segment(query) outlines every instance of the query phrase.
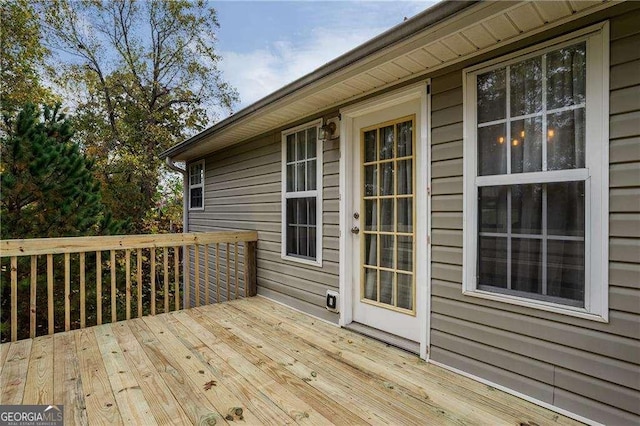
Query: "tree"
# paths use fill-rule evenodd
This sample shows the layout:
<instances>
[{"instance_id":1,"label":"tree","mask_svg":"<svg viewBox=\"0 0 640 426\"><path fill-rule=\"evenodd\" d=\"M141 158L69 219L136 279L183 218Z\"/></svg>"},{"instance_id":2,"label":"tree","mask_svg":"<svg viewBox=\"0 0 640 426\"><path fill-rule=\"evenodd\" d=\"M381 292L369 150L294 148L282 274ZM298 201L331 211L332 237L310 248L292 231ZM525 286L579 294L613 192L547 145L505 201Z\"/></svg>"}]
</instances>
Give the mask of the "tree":
<instances>
[{"instance_id":1,"label":"tree","mask_svg":"<svg viewBox=\"0 0 640 426\"><path fill-rule=\"evenodd\" d=\"M88 155L96 158L96 174L104 185L104 200L119 218L131 218L134 232L145 230L145 218L153 207L158 185L165 171L159 158L160 153L193 132L201 130L214 118L213 110L230 111L237 98L237 93L222 78L217 66L220 58L215 51L215 31L218 27L215 10L207 7L205 1L161 0L138 2L134 0L106 1L99 0L72 2L68 0L54 0L42 4L46 37L58 56L55 80L73 92L85 94L77 101L77 122L78 135Z\"/></svg>"},{"instance_id":2,"label":"tree","mask_svg":"<svg viewBox=\"0 0 640 426\"><path fill-rule=\"evenodd\" d=\"M92 163L71 140L73 135L69 122L61 112L59 106L52 109L45 106L42 113L32 104L27 104L18 114L14 120L5 116L4 123L9 132L0 139L1 158L0 167L0 212L2 219L1 238L33 238L116 233L121 230L122 224L112 220L101 201L100 184L91 173Z\"/></svg>"}]
</instances>

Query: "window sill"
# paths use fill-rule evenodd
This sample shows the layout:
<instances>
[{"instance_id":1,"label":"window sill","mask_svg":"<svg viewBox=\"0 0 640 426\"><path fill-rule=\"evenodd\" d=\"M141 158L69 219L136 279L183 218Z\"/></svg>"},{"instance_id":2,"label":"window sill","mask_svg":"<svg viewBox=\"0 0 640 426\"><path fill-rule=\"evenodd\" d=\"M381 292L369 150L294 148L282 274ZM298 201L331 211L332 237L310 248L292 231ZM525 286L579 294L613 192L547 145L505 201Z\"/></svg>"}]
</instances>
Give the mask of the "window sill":
<instances>
[{"instance_id":1,"label":"window sill","mask_svg":"<svg viewBox=\"0 0 640 426\"><path fill-rule=\"evenodd\" d=\"M583 308L579 308L552 303L540 301L514 296L495 293L479 290L463 290L463 295L515 305L570 316L603 323L609 323L608 319L599 314L590 312Z\"/></svg>"},{"instance_id":2,"label":"window sill","mask_svg":"<svg viewBox=\"0 0 640 426\"><path fill-rule=\"evenodd\" d=\"M281 255L282 260L290 261L307 265L321 268L322 266L322 261L321 259L315 260L306 259L293 256L285 255Z\"/></svg>"},{"instance_id":3,"label":"window sill","mask_svg":"<svg viewBox=\"0 0 640 426\"><path fill-rule=\"evenodd\" d=\"M206 209L203 207L199 208L189 208L188 211L203 211Z\"/></svg>"}]
</instances>

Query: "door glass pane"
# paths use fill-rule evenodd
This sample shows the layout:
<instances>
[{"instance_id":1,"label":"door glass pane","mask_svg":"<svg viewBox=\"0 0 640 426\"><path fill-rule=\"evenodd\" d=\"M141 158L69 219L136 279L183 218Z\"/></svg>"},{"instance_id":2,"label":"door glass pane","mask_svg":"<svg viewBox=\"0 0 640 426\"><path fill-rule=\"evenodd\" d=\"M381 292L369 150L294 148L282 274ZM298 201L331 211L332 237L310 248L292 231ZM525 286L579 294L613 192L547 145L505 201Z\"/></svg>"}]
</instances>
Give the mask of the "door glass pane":
<instances>
[{"instance_id":1,"label":"door glass pane","mask_svg":"<svg viewBox=\"0 0 640 426\"><path fill-rule=\"evenodd\" d=\"M504 124L499 124L490 126L484 127L478 129L478 167L479 175L487 175L504 174L507 172L506 149L506 129Z\"/></svg>"},{"instance_id":2,"label":"door glass pane","mask_svg":"<svg viewBox=\"0 0 640 426\"><path fill-rule=\"evenodd\" d=\"M401 308L412 310L413 308L413 275L398 273L397 276L397 306Z\"/></svg>"},{"instance_id":3,"label":"door glass pane","mask_svg":"<svg viewBox=\"0 0 640 426\"><path fill-rule=\"evenodd\" d=\"M585 112L583 107L578 109L566 111L548 115L547 146L547 152L548 170L555 170L581 168L585 168Z\"/></svg>"},{"instance_id":4,"label":"door glass pane","mask_svg":"<svg viewBox=\"0 0 640 426\"><path fill-rule=\"evenodd\" d=\"M552 235L573 236L584 237L585 233L585 186L583 181L578 182L571 182L553 183L547 184L547 195L548 199L547 216L547 230L548 234Z\"/></svg>"},{"instance_id":5,"label":"door glass pane","mask_svg":"<svg viewBox=\"0 0 640 426\"><path fill-rule=\"evenodd\" d=\"M549 240L547 248L548 259L547 264L548 295L582 302L582 306L584 306L584 289L585 249L584 242L578 241L559 241Z\"/></svg>"},{"instance_id":6,"label":"door glass pane","mask_svg":"<svg viewBox=\"0 0 640 426\"><path fill-rule=\"evenodd\" d=\"M511 122L511 172L516 173L542 171L542 117L534 117L526 119Z\"/></svg>"},{"instance_id":7,"label":"door glass pane","mask_svg":"<svg viewBox=\"0 0 640 426\"><path fill-rule=\"evenodd\" d=\"M412 134L413 130L412 128L413 122L411 121L407 121L396 125L397 138L397 157L403 157L412 155L412 148L413 138Z\"/></svg>"},{"instance_id":8,"label":"door glass pane","mask_svg":"<svg viewBox=\"0 0 640 426\"><path fill-rule=\"evenodd\" d=\"M402 160L397 163L398 168L397 185L397 194L412 194L413 190L412 185L413 181L412 168L413 160Z\"/></svg>"},{"instance_id":9,"label":"door glass pane","mask_svg":"<svg viewBox=\"0 0 640 426\"><path fill-rule=\"evenodd\" d=\"M380 230L384 232L394 232L394 210L393 212L394 200L392 199L381 199L380 202L381 206L380 221Z\"/></svg>"},{"instance_id":10,"label":"door glass pane","mask_svg":"<svg viewBox=\"0 0 640 426\"><path fill-rule=\"evenodd\" d=\"M291 134L286 136L287 144L287 162L292 162L296 159L295 152L295 134Z\"/></svg>"},{"instance_id":11,"label":"door glass pane","mask_svg":"<svg viewBox=\"0 0 640 426\"><path fill-rule=\"evenodd\" d=\"M305 168L306 162L303 162L299 163L295 163L296 171L296 180L295 191L305 191L306 177L306 172Z\"/></svg>"},{"instance_id":12,"label":"door glass pane","mask_svg":"<svg viewBox=\"0 0 640 426\"><path fill-rule=\"evenodd\" d=\"M397 232L409 233L413 233L413 202L412 198L398 198L396 202L397 208Z\"/></svg>"},{"instance_id":13,"label":"door glass pane","mask_svg":"<svg viewBox=\"0 0 640 426\"><path fill-rule=\"evenodd\" d=\"M377 206L378 200L365 200L365 231L377 231Z\"/></svg>"},{"instance_id":14,"label":"door glass pane","mask_svg":"<svg viewBox=\"0 0 640 426\"><path fill-rule=\"evenodd\" d=\"M494 287L507 288L507 238L497 237L485 237L479 236L478 264L479 286L489 286Z\"/></svg>"},{"instance_id":15,"label":"door glass pane","mask_svg":"<svg viewBox=\"0 0 640 426\"><path fill-rule=\"evenodd\" d=\"M394 161L390 162L382 163L381 166L381 195L394 195Z\"/></svg>"},{"instance_id":16,"label":"door glass pane","mask_svg":"<svg viewBox=\"0 0 640 426\"><path fill-rule=\"evenodd\" d=\"M542 184L533 184L531 185L511 185L511 225L513 234L542 234Z\"/></svg>"},{"instance_id":17,"label":"door glass pane","mask_svg":"<svg viewBox=\"0 0 640 426\"><path fill-rule=\"evenodd\" d=\"M513 238L512 241L511 281L513 290L522 291L532 293L541 293L542 285L542 259L541 240Z\"/></svg>"},{"instance_id":18,"label":"door glass pane","mask_svg":"<svg viewBox=\"0 0 640 426\"><path fill-rule=\"evenodd\" d=\"M380 235L380 266L387 268L394 268L394 235Z\"/></svg>"},{"instance_id":19,"label":"door glass pane","mask_svg":"<svg viewBox=\"0 0 640 426\"><path fill-rule=\"evenodd\" d=\"M380 302L387 304L393 304L393 283L394 273L389 271L380 271Z\"/></svg>"},{"instance_id":20,"label":"door glass pane","mask_svg":"<svg viewBox=\"0 0 640 426\"><path fill-rule=\"evenodd\" d=\"M365 158L365 162L372 162L377 160L377 148L376 143L377 129L375 130L371 130L364 133Z\"/></svg>"},{"instance_id":21,"label":"door glass pane","mask_svg":"<svg viewBox=\"0 0 640 426\"><path fill-rule=\"evenodd\" d=\"M377 266L378 262L377 261L377 234L365 234L364 261L365 265Z\"/></svg>"},{"instance_id":22,"label":"door glass pane","mask_svg":"<svg viewBox=\"0 0 640 426\"><path fill-rule=\"evenodd\" d=\"M483 123L505 118L506 114L506 87L505 83L506 75L506 69L504 68L477 76L477 83L478 123Z\"/></svg>"},{"instance_id":23,"label":"door glass pane","mask_svg":"<svg viewBox=\"0 0 640 426\"><path fill-rule=\"evenodd\" d=\"M296 159L298 160L302 160L306 158L306 132L303 130L296 134L297 144Z\"/></svg>"},{"instance_id":24,"label":"door glass pane","mask_svg":"<svg viewBox=\"0 0 640 426\"><path fill-rule=\"evenodd\" d=\"M307 137L306 158L313 158L317 157L317 142L316 137L317 133L316 126L311 128L307 129Z\"/></svg>"},{"instance_id":25,"label":"door glass pane","mask_svg":"<svg viewBox=\"0 0 640 426\"><path fill-rule=\"evenodd\" d=\"M397 269L402 270L409 271L413 271L413 238L408 236L397 236Z\"/></svg>"},{"instance_id":26,"label":"door glass pane","mask_svg":"<svg viewBox=\"0 0 640 426\"><path fill-rule=\"evenodd\" d=\"M381 129L380 130L381 143L380 152L380 160L389 159L394 158L394 126L388 126Z\"/></svg>"},{"instance_id":27,"label":"door glass pane","mask_svg":"<svg viewBox=\"0 0 640 426\"><path fill-rule=\"evenodd\" d=\"M364 268L364 298L370 300L377 301L377 269Z\"/></svg>"},{"instance_id":28,"label":"door glass pane","mask_svg":"<svg viewBox=\"0 0 640 426\"><path fill-rule=\"evenodd\" d=\"M584 103L586 98L586 43L583 42L576 45L561 49L547 54L546 62L547 64L547 110Z\"/></svg>"},{"instance_id":29,"label":"door glass pane","mask_svg":"<svg viewBox=\"0 0 640 426\"><path fill-rule=\"evenodd\" d=\"M377 171L378 165L372 165L370 166L365 166L365 196L373 196L378 195L378 184Z\"/></svg>"},{"instance_id":30,"label":"door glass pane","mask_svg":"<svg viewBox=\"0 0 640 426\"><path fill-rule=\"evenodd\" d=\"M307 190L316 190L317 173L316 166L316 160L306 161L307 167L306 166L307 172Z\"/></svg>"},{"instance_id":31,"label":"door glass pane","mask_svg":"<svg viewBox=\"0 0 640 426\"><path fill-rule=\"evenodd\" d=\"M507 233L508 186L496 186L494 187L481 187L478 189L479 193L479 226L480 232Z\"/></svg>"},{"instance_id":32,"label":"door glass pane","mask_svg":"<svg viewBox=\"0 0 640 426\"><path fill-rule=\"evenodd\" d=\"M511 66L510 71L510 99L511 117L516 117L541 111L542 107L542 57L536 57Z\"/></svg>"}]
</instances>

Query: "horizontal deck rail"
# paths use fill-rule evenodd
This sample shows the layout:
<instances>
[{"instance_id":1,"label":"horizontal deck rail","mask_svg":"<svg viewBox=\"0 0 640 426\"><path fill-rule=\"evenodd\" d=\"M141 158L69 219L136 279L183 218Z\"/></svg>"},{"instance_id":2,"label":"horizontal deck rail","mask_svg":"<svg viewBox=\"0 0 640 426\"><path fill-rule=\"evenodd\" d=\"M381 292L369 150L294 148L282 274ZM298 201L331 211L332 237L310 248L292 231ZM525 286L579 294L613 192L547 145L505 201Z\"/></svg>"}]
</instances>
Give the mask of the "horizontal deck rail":
<instances>
[{"instance_id":1,"label":"horizontal deck rail","mask_svg":"<svg viewBox=\"0 0 640 426\"><path fill-rule=\"evenodd\" d=\"M87 303L90 302L95 309L91 311L92 322L98 324L132 318L132 304L137 317L184 308L256 295L256 259L257 231L224 231L198 233L21 239L0 241L0 258L2 262L3 294L2 322L10 325L3 328L2 341L27 337L25 322L29 323L28 338L45 332L38 333L38 323L48 334L87 326ZM46 319L41 312L38 322L39 304L44 311L42 296L46 299ZM239 248L242 244L243 272L239 272ZM56 328L56 312L59 316L64 311L64 327L61 320ZM88 292L96 296L92 302L87 297ZM103 287L103 280L110 281L110 287ZM103 315L104 307L111 315ZM23 302L28 299L28 308Z\"/></svg>"}]
</instances>

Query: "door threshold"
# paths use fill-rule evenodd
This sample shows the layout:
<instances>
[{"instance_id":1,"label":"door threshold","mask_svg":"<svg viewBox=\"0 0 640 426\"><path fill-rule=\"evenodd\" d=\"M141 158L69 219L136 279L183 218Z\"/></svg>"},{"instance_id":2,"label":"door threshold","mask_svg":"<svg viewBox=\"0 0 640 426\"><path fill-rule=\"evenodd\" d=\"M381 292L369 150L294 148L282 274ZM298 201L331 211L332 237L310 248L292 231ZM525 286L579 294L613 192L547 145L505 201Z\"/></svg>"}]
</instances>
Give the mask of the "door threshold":
<instances>
[{"instance_id":1,"label":"door threshold","mask_svg":"<svg viewBox=\"0 0 640 426\"><path fill-rule=\"evenodd\" d=\"M420 349L420 344L405 338L397 336L375 328L356 322L352 322L343 327L347 329L385 343L399 348L414 354L419 355Z\"/></svg>"}]
</instances>

